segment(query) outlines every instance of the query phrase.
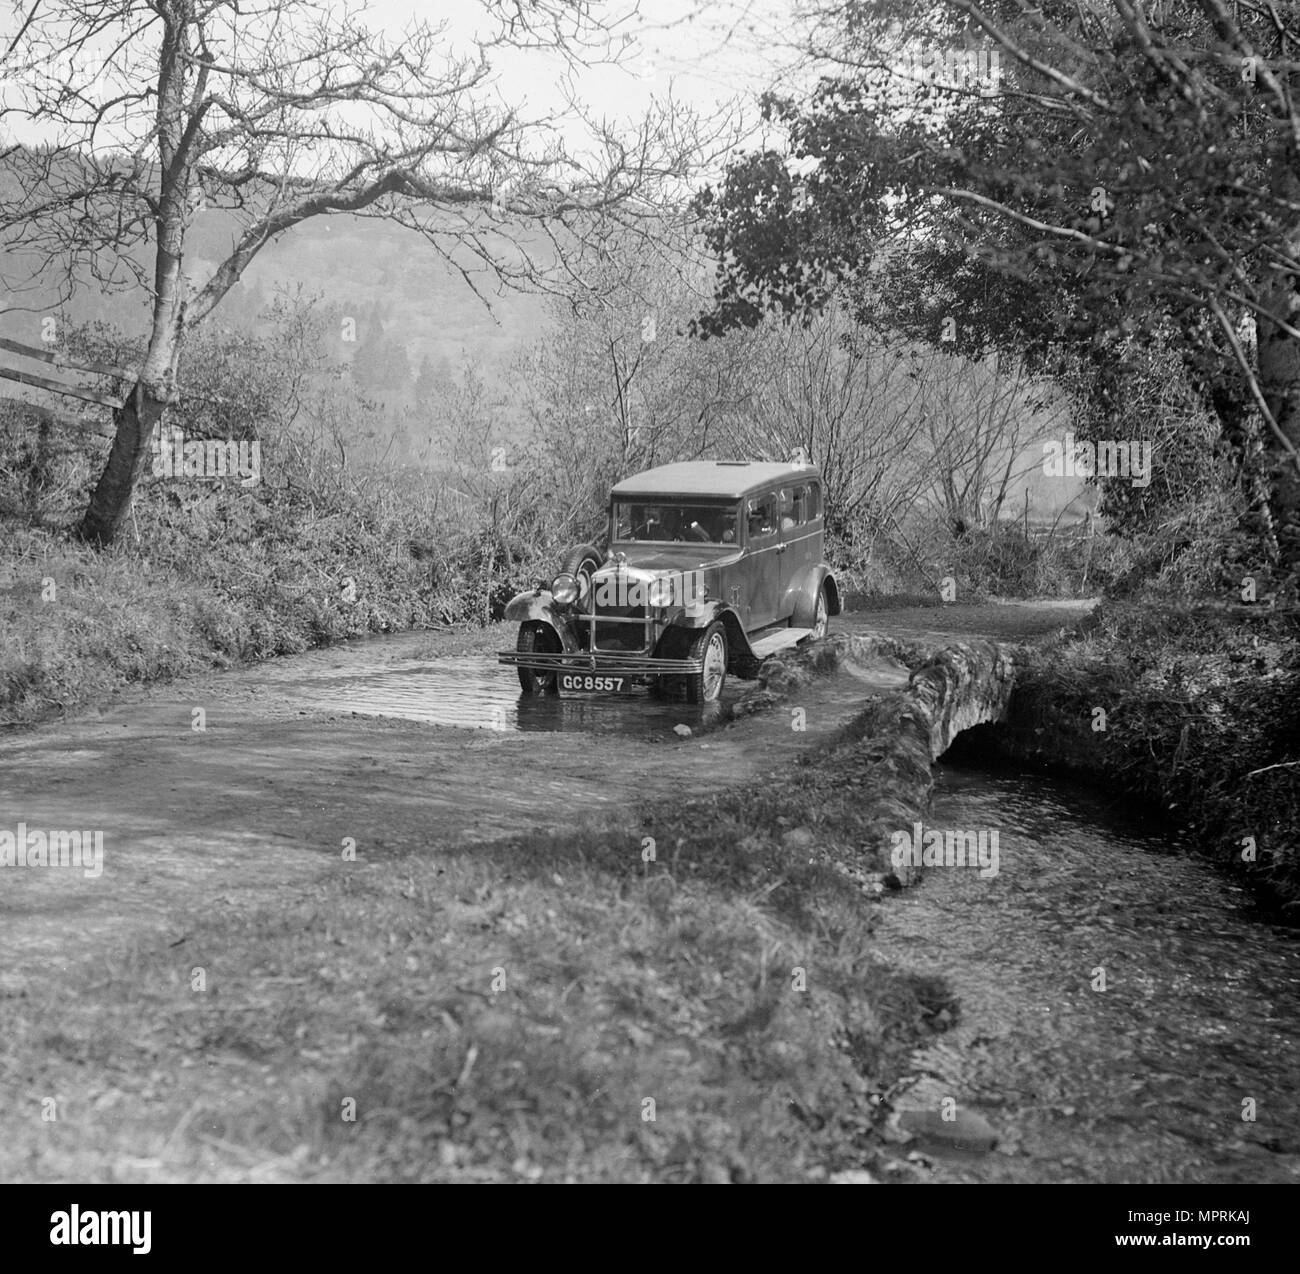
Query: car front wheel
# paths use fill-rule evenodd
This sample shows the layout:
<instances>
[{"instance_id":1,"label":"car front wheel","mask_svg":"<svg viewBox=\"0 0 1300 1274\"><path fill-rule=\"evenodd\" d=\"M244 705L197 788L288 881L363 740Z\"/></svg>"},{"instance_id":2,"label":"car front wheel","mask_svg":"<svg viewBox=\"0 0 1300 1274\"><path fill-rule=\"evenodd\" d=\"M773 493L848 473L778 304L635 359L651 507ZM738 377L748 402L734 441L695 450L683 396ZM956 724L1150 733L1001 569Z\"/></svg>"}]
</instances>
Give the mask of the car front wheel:
<instances>
[{"instance_id":1,"label":"car front wheel","mask_svg":"<svg viewBox=\"0 0 1300 1274\"><path fill-rule=\"evenodd\" d=\"M563 648L560 637L550 625L536 621L520 625L516 648L518 654L559 653ZM545 672L519 667L517 671L524 694L533 695L556 692L557 673L553 671Z\"/></svg>"},{"instance_id":2,"label":"car front wheel","mask_svg":"<svg viewBox=\"0 0 1300 1274\"><path fill-rule=\"evenodd\" d=\"M725 629L721 622L714 622L696 636L692 642L690 651L691 659L702 659L702 671L690 673L686 678L687 700L693 704L713 703L720 698L726 678L728 651Z\"/></svg>"}]
</instances>

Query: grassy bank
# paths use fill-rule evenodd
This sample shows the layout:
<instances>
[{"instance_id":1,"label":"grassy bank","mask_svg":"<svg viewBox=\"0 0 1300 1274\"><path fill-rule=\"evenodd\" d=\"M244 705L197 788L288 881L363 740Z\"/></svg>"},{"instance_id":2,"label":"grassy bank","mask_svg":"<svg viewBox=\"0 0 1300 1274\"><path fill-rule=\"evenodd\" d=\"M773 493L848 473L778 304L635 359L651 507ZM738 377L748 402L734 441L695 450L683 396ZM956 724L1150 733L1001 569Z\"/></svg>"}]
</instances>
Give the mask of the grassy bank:
<instances>
[{"instance_id":1,"label":"grassy bank","mask_svg":"<svg viewBox=\"0 0 1300 1274\"><path fill-rule=\"evenodd\" d=\"M430 840L415 853L335 863L322 879L256 907L174 916L171 945L145 945L87 968L34 968L24 996L3 1001L0 1060L13 1100L0 1164L29 1178L726 1181L822 1179L838 1170L865 1166L884 1179L900 1169L878 1130L886 1095L917 1044L948 1028L959 1012L941 979L885 969L871 955L875 906L855 866L874 867L868 793L889 790L877 741L882 699L808 764L706 800L645 810L607 825L467 847ZM895 779L929 790L925 769ZM41 1099L55 1098L58 1120L42 1121Z\"/></svg>"},{"instance_id":2,"label":"grassy bank","mask_svg":"<svg viewBox=\"0 0 1300 1274\"><path fill-rule=\"evenodd\" d=\"M431 551L422 553L407 512L373 507L325 517L293 514L272 497L271 504L234 491L214 494L209 518L189 521L159 498L141 500L142 548L131 539L111 550L95 552L60 531L4 524L0 552L0 725L30 722L102 702L125 685L166 680L178 674L295 653L345 638L467 621L462 579L441 570Z\"/></svg>"},{"instance_id":3,"label":"grassy bank","mask_svg":"<svg viewBox=\"0 0 1300 1274\"><path fill-rule=\"evenodd\" d=\"M1247 882L1260 899L1292 921L1300 923L1300 619L1259 608L1104 603L1076 630L1026 653L1007 723L983 731L1012 758L1076 774L1161 807L1183 831L1188 844Z\"/></svg>"}]
</instances>

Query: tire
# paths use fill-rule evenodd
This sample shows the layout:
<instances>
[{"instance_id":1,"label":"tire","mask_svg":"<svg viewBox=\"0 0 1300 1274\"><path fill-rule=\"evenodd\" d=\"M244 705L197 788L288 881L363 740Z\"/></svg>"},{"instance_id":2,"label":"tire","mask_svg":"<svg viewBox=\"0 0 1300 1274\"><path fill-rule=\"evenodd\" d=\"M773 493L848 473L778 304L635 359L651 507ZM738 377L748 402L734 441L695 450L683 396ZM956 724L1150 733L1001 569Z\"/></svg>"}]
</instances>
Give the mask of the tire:
<instances>
[{"instance_id":1,"label":"tire","mask_svg":"<svg viewBox=\"0 0 1300 1274\"><path fill-rule=\"evenodd\" d=\"M820 640L826 636L829 625L829 604L824 583L819 589L817 599L811 640Z\"/></svg>"},{"instance_id":2,"label":"tire","mask_svg":"<svg viewBox=\"0 0 1300 1274\"><path fill-rule=\"evenodd\" d=\"M692 635L689 631L670 627L663 635L654 652L656 656L663 658L686 658L689 652ZM655 700L665 702L680 701L684 696L686 678L678 675L661 675L654 678L651 685L651 695Z\"/></svg>"},{"instance_id":3,"label":"tire","mask_svg":"<svg viewBox=\"0 0 1300 1274\"><path fill-rule=\"evenodd\" d=\"M563 648L560 637L551 626L538 620L521 624L517 638L516 651L521 654L540 653L559 653ZM524 695L534 695L555 693L557 685L557 672L541 672L519 667L517 672Z\"/></svg>"},{"instance_id":4,"label":"tire","mask_svg":"<svg viewBox=\"0 0 1300 1274\"><path fill-rule=\"evenodd\" d=\"M590 584L590 577L604 562L604 556L599 549L590 544L580 544L571 549L563 561L560 573L573 575L576 579L584 573L587 577Z\"/></svg>"},{"instance_id":5,"label":"tire","mask_svg":"<svg viewBox=\"0 0 1300 1274\"><path fill-rule=\"evenodd\" d=\"M704 665L702 671L689 674L685 677L687 701L692 704L703 704L715 702L720 698L725 683L728 657L728 649L725 628L721 622L715 621L695 636L690 647L690 658L703 659Z\"/></svg>"}]
</instances>

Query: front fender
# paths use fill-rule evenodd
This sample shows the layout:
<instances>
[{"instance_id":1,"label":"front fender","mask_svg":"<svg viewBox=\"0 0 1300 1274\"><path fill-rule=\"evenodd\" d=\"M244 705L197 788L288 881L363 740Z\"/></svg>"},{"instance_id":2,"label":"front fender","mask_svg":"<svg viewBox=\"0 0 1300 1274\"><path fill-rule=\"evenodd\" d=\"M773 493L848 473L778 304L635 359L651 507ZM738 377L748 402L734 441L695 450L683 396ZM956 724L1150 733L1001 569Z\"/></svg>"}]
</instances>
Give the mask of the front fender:
<instances>
[{"instance_id":1,"label":"front fender","mask_svg":"<svg viewBox=\"0 0 1300 1274\"><path fill-rule=\"evenodd\" d=\"M578 643L573 634L571 621L567 609L555 602L549 590L521 592L506 605L502 618L508 622L526 623L532 621L540 621L548 624L559 634L565 650L570 651L578 649Z\"/></svg>"},{"instance_id":2,"label":"front fender","mask_svg":"<svg viewBox=\"0 0 1300 1274\"><path fill-rule=\"evenodd\" d=\"M716 599L709 602L704 602L692 610L676 612L669 629L680 631L685 630L698 631L706 628L715 621L723 623L727 635L729 655L733 660L752 657L752 647L740 617L732 607L723 601Z\"/></svg>"},{"instance_id":3,"label":"front fender","mask_svg":"<svg viewBox=\"0 0 1300 1274\"><path fill-rule=\"evenodd\" d=\"M675 607L665 616L670 626L700 630L706 628L713 622L722 619L726 613L734 613L729 605L720 599L713 599L708 601L700 600L691 608Z\"/></svg>"},{"instance_id":4,"label":"front fender","mask_svg":"<svg viewBox=\"0 0 1300 1274\"><path fill-rule=\"evenodd\" d=\"M515 596L506 606L503 613L503 619L507 621L520 622L537 619L556 625L556 605L549 590L531 590Z\"/></svg>"}]
</instances>

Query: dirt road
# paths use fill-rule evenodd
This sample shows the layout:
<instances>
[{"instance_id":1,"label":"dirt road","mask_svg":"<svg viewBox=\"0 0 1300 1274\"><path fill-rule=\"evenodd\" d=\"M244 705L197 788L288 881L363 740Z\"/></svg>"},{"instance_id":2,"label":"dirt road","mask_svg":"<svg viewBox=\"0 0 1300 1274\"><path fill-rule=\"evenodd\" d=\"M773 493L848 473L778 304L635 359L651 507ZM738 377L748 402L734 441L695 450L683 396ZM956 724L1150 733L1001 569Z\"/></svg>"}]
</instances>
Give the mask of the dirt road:
<instances>
[{"instance_id":1,"label":"dirt road","mask_svg":"<svg viewBox=\"0 0 1300 1274\"><path fill-rule=\"evenodd\" d=\"M806 730L795 731L789 714L767 714L686 740L672 732L679 721L701 728L697 709L649 702L525 704L524 720L504 717L496 703L519 704L518 684L490 658L502 635L488 632L476 653L459 650L440 671L437 639L423 635L321 651L263 668L228 672L128 695L104 713L18 733L0 743L0 827L103 832L103 869L97 876L76 867L10 869L5 875L0 932L0 989L16 989L37 969L57 971L66 953L154 931L169 937L173 916L194 907L253 905L337 862L349 837L367 861L391 851L497 839L519 832L600 818L641 799L672 801L751 778L827 735L850 716L867 691L906 680L897 665L831 679L800 699ZM411 711L410 699L390 705L393 685L421 685L425 709L436 715L440 696L465 703L464 668L469 664L480 687L477 729L366 714L367 686L374 711Z\"/></svg>"}]
</instances>

